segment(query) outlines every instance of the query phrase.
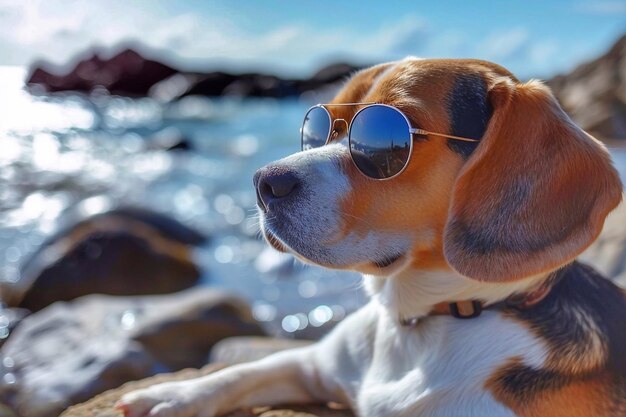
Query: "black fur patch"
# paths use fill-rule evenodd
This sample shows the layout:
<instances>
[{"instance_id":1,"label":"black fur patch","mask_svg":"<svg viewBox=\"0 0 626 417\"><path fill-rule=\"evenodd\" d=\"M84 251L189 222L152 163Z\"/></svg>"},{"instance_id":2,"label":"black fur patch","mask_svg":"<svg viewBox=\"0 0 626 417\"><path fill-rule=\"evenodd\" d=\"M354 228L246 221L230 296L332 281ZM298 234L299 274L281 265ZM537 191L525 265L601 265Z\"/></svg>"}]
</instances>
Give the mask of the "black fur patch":
<instances>
[{"instance_id":1,"label":"black fur patch","mask_svg":"<svg viewBox=\"0 0 626 417\"><path fill-rule=\"evenodd\" d=\"M525 232L523 229L524 223L506 225L503 227L499 227L493 224L507 220L500 216L492 221L488 229L481 225L476 225L458 220L453 220L449 226L449 235L452 241L458 242L459 248L471 255L505 254L516 253L522 253L531 254L543 251L547 248L565 240L575 231L574 228L565 228L555 231L553 235L549 236L534 236L521 239L513 239L509 236L523 236ZM491 230L505 230L506 234L502 233L502 236L494 233L490 233Z\"/></svg>"},{"instance_id":2,"label":"black fur patch","mask_svg":"<svg viewBox=\"0 0 626 417\"><path fill-rule=\"evenodd\" d=\"M479 217L473 217L463 211L457 218L453 219L448 227L450 238L465 252L476 255L516 253L522 253L531 254L543 251L547 248L565 241L582 227L591 214L596 200L581 203L574 209L562 208L560 217L553 219L548 226L544 219L537 219L537 227L545 232L529 234L529 209L532 205L538 191L540 179L529 176L518 176L507 180L507 187L489 196L490 205L484 210L492 210L485 215L489 219L487 224Z\"/></svg>"},{"instance_id":3,"label":"black fur patch","mask_svg":"<svg viewBox=\"0 0 626 417\"><path fill-rule=\"evenodd\" d=\"M493 109L488 99L486 84L483 78L478 75L464 75L456 78L453 88L447 98L447 102L451 123L452 135L474 139L481 139L485 132L492 114ZM448 147L462 156L467 159L479 143L457 141L459 140L448 139Z\"/></svg>"},{"instance_id":4,"label":"black fur patch","mask_svg":"<svg viewBox=\"0 0 626 417\"><path fill-rule=\"evenodd\" d=\"M625 292L607 279L598 274L593 268L576 261L558 272L560 276L546 298L531 308L519 309L509 305L503 308L506 314L526 323L547 342L553 355L562 352L574 361L580 353L580 361L584 363L584 355L590 351L590 344L596 336L588 332L595 330L607 344L608 350L606 360L601 369L591 370L585 375L569 375L565 372L543 369L538 370L522 365L512 367L498 379L504 391L530 396L541 390L558 388L571 381L592 378L597 373L605 372L611 375L617 399L626 386L626 297Z\"/></svg>"},{"instance_id":5,"label":"black fur patch","mask_svg":"<svg viewBox=\"0 0 626 417\"><path fill-rule=\"evenodd\" d=\"M534 369L524 365L519 364L508 368L507 372L498 380L501 385L504 392L517 398L521 401L530 401L536 397L536 393L545 390L553 390L561 388L569 382L568 378L555 372L539 369Z\"/></svg>"}]
</instances>

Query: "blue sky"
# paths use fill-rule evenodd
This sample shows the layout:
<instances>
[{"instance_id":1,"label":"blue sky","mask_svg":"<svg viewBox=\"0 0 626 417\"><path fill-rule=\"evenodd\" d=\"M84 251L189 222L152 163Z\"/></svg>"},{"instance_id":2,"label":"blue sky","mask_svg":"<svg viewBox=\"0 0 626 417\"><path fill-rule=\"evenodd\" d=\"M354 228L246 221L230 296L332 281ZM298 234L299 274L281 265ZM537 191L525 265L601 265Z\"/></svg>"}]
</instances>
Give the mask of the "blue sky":
<instances>
[{"instance_id":1,"label":"blue sky","mask_svg":"<svg viewBox=\"0 0 626 417\"><path fill-rule=\"evenodd\" d=\"M327 63L340 60L365 64L400 58L409 55L428 57L474 57L496 61L523 77L537 76L544 77L569 70L582 61L603 53L626 29L626 0L480 1L416 1L364 0L351 2L338 0L294 1L268 0L264 1L210 0L199 1L141 0L0 0L0 65L25 65L41 57L61 64L90 45L112 46L129 41L145 43L154 54L177 65L189 68L217 67L233 70L264 70L289 75L304 75Z\"/></svg>"}]
</instances>

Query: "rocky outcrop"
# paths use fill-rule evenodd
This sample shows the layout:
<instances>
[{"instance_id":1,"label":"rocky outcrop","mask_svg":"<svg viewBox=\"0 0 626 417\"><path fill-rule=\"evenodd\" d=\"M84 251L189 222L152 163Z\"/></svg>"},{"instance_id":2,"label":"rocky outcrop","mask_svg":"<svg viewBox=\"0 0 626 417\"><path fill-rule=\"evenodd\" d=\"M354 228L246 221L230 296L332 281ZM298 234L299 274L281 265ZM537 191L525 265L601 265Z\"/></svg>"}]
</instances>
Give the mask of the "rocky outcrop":
<instances>
[{"instance_id":1,"label":"rocky outcrop","mask_svg":"<svg viewBox=\"0 0 626 417\"><path fill-rule=\"evenodd\" d=\"M626 34L610 48L607 53L589 62L582 64L568 74L556 76L547 82L564 108L576 123L592 134L605 139L626 139Z\"/></svg>"},{"instance_id":2,"label":"rocky outcrop","mask_svg":"<svg viewBox=\"0 0 626 417\"><path fill-rule=\"evenodd\" d=\"M626 203L622 202L607 218L602 232L598 238L578 259L593 266L600 272L611 279L619 285L626 288Z\"/></svg>"},{"instance_id":3,"label":"rocky outcrop","mask_svg":"<svg viewBox=\"0 0 626 417\"><path fill-rule=\"evenodd\" d=\"M122 207L84 219L60 232L45 243L41 249L23 265L20 283L3 288L2 295L5 303L36 311L56 301L66 301L88 294L97 293L119 295L163 294L182 290L196 284L201 272L192 259L192 246L203 242L205 238L172 218L150 210L130 207Z\"/></svg>"},{"instance_id":4,"label":"rocky outcrop","mask_svg":"<svg viewBox=\"0 0 626 417\"><path fill-rule=\"evenodd\" d=\"M47 92L72 91L87 92L101 86L113 94L128 96L145 96L151 87L158 82L177 73L179 71L160 62L147 59L132 49L126 49L109 58L103 58L99 52L93 53L87 58L79 61L69 72L63 73L61 69L52 69L50 64L42 63L36 64L29 75L27 83L30 87Z\"/></svg>"},{"instance_id":5,"label":"rocky outcrop","mask_svg":"<svg viewBox=\"0 0 626 417\"><path fill-rule=\"evenodd\" d=\"M19 308L0 308L0 348L4 344L14 329L20 324L22 320L30 314L30 311L25 309ZM3 417L3 415L0 411L0 417Z\"/></svg>"},{"instance_id":6,"label":"rocky outcrop","mask_svg":"<svg viewBox=\"0 0 626 417\"><path fill-rule=\"evenodd\" d=\"M212 72L205 74L177 74L155 85L150 91L150 95L161 100L168 101L194 95L209 96L262 97L282 98L300 95L310 91L316 91L333 85L344 80L359 68L345 63L339 63L330 65L321 69L308 79L285 79L273 75L253 73L233 74L222 72Z\"/></svg>"},{"instance_id":7,"label":"rocky outcrop","mask_svg":"<svg viewBox=\"0 0 626 417\"><path fill-rule=\"evenodd\" d=\"M298 82L294 80L290 80L282 79L276 76L263 74L250 73L237 75L217 72L201 76L198 81L190 86L183 96L193 95L216 96L259 97L271 97L280 98L298 95L300 92Z\"/></svg>"},{"instance_id":8,"label":"rocky outcrop","mask_svg":"<svg viewBox=\"0 0 626 417\"><path fill-rule=\"evenodd\" d=\"M45 63L37 63L32 67L26 83L32 92L57 92L64 91L89 92L97 88L104 88L113 94L125 96L151 96L161 100L168 101L191 95L215 96L262 97L280 98L300 95L305 92L319 89L342 80L358 68L346 63L333 64L323 68L308 79L296 79L282 78L271 74L253 73L238 74L215 71L205 73L181 71L159 62L145 58L135 50L127 49L108 59L102 57L102 53L88 52L89 57L78 62L73 68L66 72L60 69L50 69L52 65Z\"/></svg>"},{"instance_id":9,"label":"rocky outcrop","mask_svg":"<svg viewBox=\"0 0 626 417\"><path fill-rule=\"evenodd\" d=\"M128 381L141 379L162 372L169 372L188 367L200 367L207 363L210 351L214 344L224 338L243 335L262 335L263 331L252 318L249 308L241 300L207 288L194 288L180 293L160 296L122 297L99 295L86 296L71 302L58 302L39 312L25 318L0 350L4 376L0 389L0 402L9 405L21 416L36 417L54 417L67 407L90 398L108 389L115 388Z\"/></svg>"},{"instance_id":10,"label":"rocky outcrop","mask_svg":"<svg viewBox=\"0 0 626 417\"><path fill-rule=\"evenodd\" d=\"M185 72L156 61L145 58L134 49L127 49L108 59L102 57L101 53L88 53L89 58L81 60L70 71L50 70L51 65L44 63L34 64L26 83L32 91L56 92L63 91L89 92L98 87L103 87L113 94L128 96L151 96L161 100L168 101L191 95L214 96L269 97L279 98L297 96L310 91L318 91L342 81L360 67L344 63L335 63L322 68L310 77L303 79L282 78L272 74L250 73L235 74L221 71L201 72ZM624 58L626 51L626 36L623 36L606 54L579 66L570 73L557 76L547 81L564 108L581 127L598 137L610 139L626 138L626 65Z\"/></svg>"},{"instance_id":11,"label":"rocky outcrop","mask_svg":"<svg viewBox=\"0 0 626 417\"><path fill-rule=\"evenodd\" d=\"M160 375L140 381L128 383L121 387L104 393L85 403L68 408L60 417L123 417L122 413L113 409L113 405L123 394L140 388L144 388L159 383L187 379L205 375L221 368L222 367L213 365L200 370L186 370L173 374L166 374ZM327 405L284 406L274 407L258 407L246 410L240 410L230 414L226 417L355 417L344 405L336 404Z\"/></svg>"},{"instance_id":12,"label":"rocky outcrop","mask_svg":"<svg viewBox=\"0 0 626 417\"><path fill-rule=\"evenodd\" d=\"M271 354L284 350L307 346L315 342L306 340L284 339L280 339L267 337L249 336L238 336L224 339L215 344L211 351L210 362L230 365L240 363L253 361L261 359Z\"/></svg>"}]
</instances>

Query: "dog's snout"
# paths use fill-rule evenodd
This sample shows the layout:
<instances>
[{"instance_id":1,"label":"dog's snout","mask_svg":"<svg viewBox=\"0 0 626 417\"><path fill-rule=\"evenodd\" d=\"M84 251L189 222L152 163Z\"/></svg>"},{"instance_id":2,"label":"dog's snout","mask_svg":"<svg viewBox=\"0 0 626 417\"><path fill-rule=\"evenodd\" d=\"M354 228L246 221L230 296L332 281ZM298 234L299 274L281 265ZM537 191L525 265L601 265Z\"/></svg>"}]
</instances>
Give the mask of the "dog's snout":
<instances>
[{"instance_id":1,"label":"dog's snout","mask_svg":"<svg viewBox=\"0 0 626 417\"><path fill-rule=\"evenodd\" d=\"M256 172L254 179L257 197L257 203L264 211L268 210L270 204L279 200L284 199L293 193L298 187L300 182L297 176L291 170L273 167L265 167Z\"/></svg>"}]
</instances>

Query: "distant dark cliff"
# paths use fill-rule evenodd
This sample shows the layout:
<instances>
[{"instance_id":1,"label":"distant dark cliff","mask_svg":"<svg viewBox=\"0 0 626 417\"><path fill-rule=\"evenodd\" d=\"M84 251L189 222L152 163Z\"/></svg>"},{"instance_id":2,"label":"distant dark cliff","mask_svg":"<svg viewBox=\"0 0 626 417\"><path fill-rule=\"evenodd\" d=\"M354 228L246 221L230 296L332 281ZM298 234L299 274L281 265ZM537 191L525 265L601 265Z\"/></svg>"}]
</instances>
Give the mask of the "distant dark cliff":
<instances>
[{"instance_id":1,"label":"distant dark cliff","mask_svg":"<svg viewBox=\"0 0 626 417\"><path fill-rule=\"evenodd\" d=\"M149 95L168 100L176 99L188 95L220 96L267 97L280 98L299 95L308 91L319 89L346 78L358 68L350 64L338 63L323 68L307 79L285 79L274 75L255 73L235 74L217 71L204 73L180 71L162 63L144 57L134 49L127 49L109 58L103 58L101 53L91 52L88 57L79 61L68 71L54 68L46 62L33 64L26 82L30 91L51 93L64 91L89 92L97 88L104 88L112 94L133 97Z\"/></svg>"},{"instance_id":2,"label":"distant dark cliff","mask_svg":"<svg viewBox=\"0 0 626 417\"><path fill-rule=\"evenodd\" d=\"M92 52L88 58L79 61L68 71L54 70L50 64L42 63L33 65L27 80L29 91L50 93L64 91L89 92L96 88L105 88L112 94L135 97L140 96L150 96L167 101L190 95L217 96L264 97L280 98L298 96L309 91L316 91L345 80L359 67L345 63L338 63L324 67L308 79L288 79L269 74L253 73L236 74L216 71L204 73L180 71L167 65L144 57L133 49L127 49L109 58L102 58L102 54ZM621 38L602 56L580 65L569 74L559 75L546 82L553 90L557 98L576 123L592 134L602 138L626 140L626 35Z\"/></svg>"},{"instance_id":3,"label":"distant dark cliff","mask_svg":"<svg viewBox=\"0 0 626 417\"><path fill-rule=\"evenodd\" d=\"M601 138L620 139L626 139L626 35L623 35L610 49L607 53L593 60L580 65L568 74L557 76L546 82L552 89L564 108L577 124L590 133Z\"/></svg>"}]
</instances>

